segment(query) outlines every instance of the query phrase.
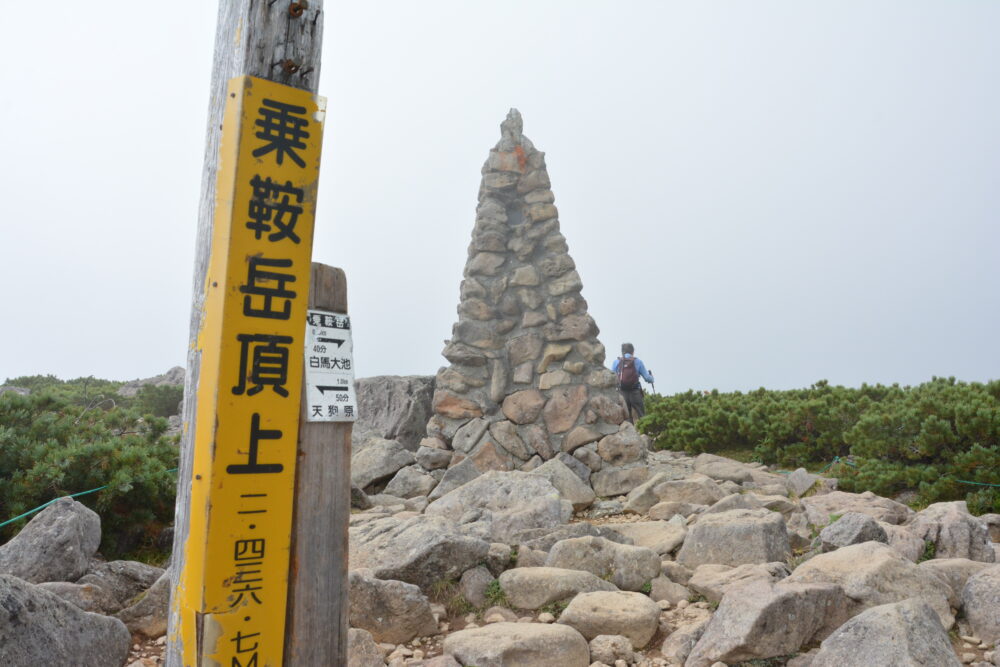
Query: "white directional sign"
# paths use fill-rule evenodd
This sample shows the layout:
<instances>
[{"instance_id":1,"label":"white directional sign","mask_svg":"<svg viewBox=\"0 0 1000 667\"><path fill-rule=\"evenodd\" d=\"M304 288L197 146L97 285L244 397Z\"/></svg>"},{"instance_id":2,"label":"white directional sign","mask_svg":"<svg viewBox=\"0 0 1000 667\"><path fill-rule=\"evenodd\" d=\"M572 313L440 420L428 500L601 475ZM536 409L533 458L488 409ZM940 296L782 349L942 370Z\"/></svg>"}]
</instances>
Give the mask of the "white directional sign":
<instances>
[{"instance_id":1,"label":"white directional sign","mask_svg":"<svg viewBox=\"0 0 1000 667\"><path fill-rule=\"evenodd\" d=\"M305 343L306 398L308 407L307 422L342 422L355 421L357 417L357 403L354 385L353 350L350 322L349 317L345 314L314 310L308 310Z\"/></svg>"}]
</instances>

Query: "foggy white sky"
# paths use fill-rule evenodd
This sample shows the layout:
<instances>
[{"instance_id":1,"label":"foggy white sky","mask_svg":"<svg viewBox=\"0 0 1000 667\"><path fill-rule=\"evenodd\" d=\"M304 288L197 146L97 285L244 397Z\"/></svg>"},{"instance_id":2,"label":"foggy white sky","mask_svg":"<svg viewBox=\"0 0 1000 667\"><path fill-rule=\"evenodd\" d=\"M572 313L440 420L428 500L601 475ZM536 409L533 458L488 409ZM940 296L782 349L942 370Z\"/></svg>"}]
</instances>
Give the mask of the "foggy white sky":
<instances>
[{"instance_id":1,"label":"foggy white sky","mask_svg":"<svg viewBox=\"0 0 1000 667\"><path fill-rule=\"evenodd\" d=\"M610 354L628 339L659 379L657 390L792 388L825 378L835 383L918 383L938 374L979 381L1000 378L1000 267L1000 2L980 1L730 2L335 2L327 0L321 93L329 98L314 258L347 271L358 374L431 374L446 361L439 354L452 329L482 166L509 106L521 109L527 135L546 154L562 227L584 283L584 292ZM0 28L0 111L3 313L0 335L0 379L35 373L129 379L157 374L185 360L194 244L216 6L205 0L133 3L102 12L85 3L58 0L45 5L45 35L12 20Z\"/></svg>"}]
</instances>

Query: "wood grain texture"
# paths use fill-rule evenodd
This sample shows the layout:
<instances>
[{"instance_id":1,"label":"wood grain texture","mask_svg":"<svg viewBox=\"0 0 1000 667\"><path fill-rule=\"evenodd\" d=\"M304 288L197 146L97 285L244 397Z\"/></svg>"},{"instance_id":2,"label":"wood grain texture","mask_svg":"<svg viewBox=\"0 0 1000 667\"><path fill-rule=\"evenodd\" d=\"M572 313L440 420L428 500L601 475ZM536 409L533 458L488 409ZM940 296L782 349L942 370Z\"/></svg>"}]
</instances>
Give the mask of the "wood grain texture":
<instances>
[{"instance_id":1,"label":"wood grain texture","mask_svg":"<svg viewBox=\"0 0 1000 667\"><path fill-rule=\"evenodd\" d=\"M190 490L193 455L193 439L197 417L196 407L201 361L198 339L203 323L207 273L211 248L221 130L228 81L235 76L250 75L279 82L315 93L319 78L322 38L323 0L309 0L307 10L297 18L288 13L292 0L220 0L210 90L209 110L197 233L183 413L184 427L180 453L171 573L174 583L185 566L184 549L189 534ZM175 607L172 602L168 622L166 667L195 667L183 664L183 638L179 636ZM283 63L290 59L298 66L293 73Z\"/></svg>"},{"instance_id":2,"label":"wood grain texture","mask_svg":"<svg viewBox=\"0 0 1000 667\"><path fill-rule=\"evenodd\" d=\"M306 667L347 664L348 594L347 578L348 546L348 526L350 510L350 481L351 423L307 422L308 407L303 399L296 470L296 485L284 664L288 667ZM347 314L346 276L341 269L313 263L308 308Z\"/></svg>"}]
</instances>

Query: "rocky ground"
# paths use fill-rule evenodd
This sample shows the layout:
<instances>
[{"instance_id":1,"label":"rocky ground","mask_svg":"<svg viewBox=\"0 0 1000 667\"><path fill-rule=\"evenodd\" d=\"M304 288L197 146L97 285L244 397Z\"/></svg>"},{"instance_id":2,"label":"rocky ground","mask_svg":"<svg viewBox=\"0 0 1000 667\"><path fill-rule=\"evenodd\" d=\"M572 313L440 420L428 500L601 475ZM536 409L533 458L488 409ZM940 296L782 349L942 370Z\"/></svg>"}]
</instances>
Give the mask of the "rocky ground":
<instances>
[{"instance_id":1,"label":"rocky ground","mask_svg":"<svg viewBox=\"0 0 1000 667\"><path fill-rule=\"evenodd\" d=\"M373 446L396 460L355 491L350 531L350 667L634 666L835 665L1000 665L1000 564L1000 515L971 516L962 502L939 503L917 512L888 498L837 491L836 482L800 470L788 475L714 456L647 451L645 439L625 425L617 441L596 450L607 469L632 471L619 476L622 493L601 497L593 492L591 467L584 476L555 457L533 471L488 471L439 495L434 488L395 496L384 492L410 463L398 442L373 438L353 454L359 462L370 459ZM104 562L98 555L100 520L86 507L66 498L39 513L18 536L0 548L0 665L146 666L161 665L169 578L158 568L127 561Z\"/></svg>"}]
</instances>

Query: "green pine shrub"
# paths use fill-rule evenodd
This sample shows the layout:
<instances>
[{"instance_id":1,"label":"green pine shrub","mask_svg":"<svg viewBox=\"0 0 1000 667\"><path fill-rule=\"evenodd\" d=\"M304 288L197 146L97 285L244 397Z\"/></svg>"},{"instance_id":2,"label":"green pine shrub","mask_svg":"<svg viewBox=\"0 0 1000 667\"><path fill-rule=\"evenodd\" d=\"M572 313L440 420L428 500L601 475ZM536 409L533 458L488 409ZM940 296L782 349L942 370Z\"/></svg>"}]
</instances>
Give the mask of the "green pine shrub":
<instances>
[{"instance_id":1,"label":"green pine shrub","mask_svg":"<svg viewBox=\"0 0 1000 667\"><path fill-rule=\"evenodd\" d=\"M89 393L93 386L85 389L57 385L49 388L42 387L26 397L10 392L0 395L0 505L4 521L56 498L108 485L105 489L76 498L100 514L102 521L102 554L112 558L154 542L159 532L173 517L176 477L171 470L177 466L178 448L165 436L166 420L156 417L143 417L136 409L119 407L116 402ZM0 528L0 539L10 539L31 517Z\"/></svg>"},{"instance_id":2,"label":"green pine shrub","mask_svg":"<svg viewBox=\"0 0 1000 667\"><path fill-rule=\"evenodd\" d=\"M908 490L918 491L918 503L923 505L946 500L965 499L974 513L1000 512L1000 487L968 484L1000 484L1000 380L987 383L963 383L951 378L935 378L915 387L867 385L855 389L818 382L806 390L770 391L762 388L751 392L687 392L673 396L647 396L647 415L639 423L640 430L653 438L656 448L686 451L690 453L752 451L752 459L790 470L800 466L820 471L838 456L848 461L834 464L827 474L838 477L843 490L860 492L866 490L890 497Z\"/></svg>"}]
</instances>

